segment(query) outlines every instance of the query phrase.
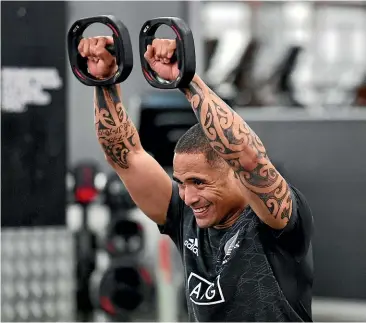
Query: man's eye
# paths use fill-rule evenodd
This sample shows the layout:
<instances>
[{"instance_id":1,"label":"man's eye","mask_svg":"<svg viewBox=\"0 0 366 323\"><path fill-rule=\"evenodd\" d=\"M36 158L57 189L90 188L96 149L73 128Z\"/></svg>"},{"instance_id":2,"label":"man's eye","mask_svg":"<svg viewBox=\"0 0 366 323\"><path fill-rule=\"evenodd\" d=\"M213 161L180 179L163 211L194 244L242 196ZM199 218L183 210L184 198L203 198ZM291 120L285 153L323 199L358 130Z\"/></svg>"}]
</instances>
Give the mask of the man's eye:
<instances>
[{"instance_id":1,"label":"man's eye","mask_svg":"<svg viewBox=\"0 0 366 323\"><path fill-rule=\"evenodd\" d=\"M204 183L202 181L198 179L194 179L193 182L195 185L201 185Z\"/></svg>"}]
</instances>

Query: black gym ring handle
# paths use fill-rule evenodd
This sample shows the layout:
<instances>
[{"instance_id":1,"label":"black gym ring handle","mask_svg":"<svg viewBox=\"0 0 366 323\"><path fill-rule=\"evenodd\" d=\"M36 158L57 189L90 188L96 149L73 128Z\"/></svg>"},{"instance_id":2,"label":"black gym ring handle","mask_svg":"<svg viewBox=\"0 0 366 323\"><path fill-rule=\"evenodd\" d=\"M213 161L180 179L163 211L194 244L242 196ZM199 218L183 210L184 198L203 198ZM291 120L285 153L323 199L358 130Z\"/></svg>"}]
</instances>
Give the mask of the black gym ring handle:
<instances>
[{"instance_id":1,"label":"black gym ring handle","mask_svg":"<svg viewBox=\"0 0 366 323\"><path fill-rule=\"evenodd\" d=\"M155 88L166 89L170 89L183 88L189 85L195 74L196 67L195 48L193 36L191 31L187 24L182 19L175 17L160 17L145 22L140 30L139 43L140 58L143 75L149 84ZM144 57L147 46L152 44L157 30L162 24L169 26L176 33L176 50L174 59L178 60L178 67L180 72L176 80L169 82L165 82L163 83L158 80L154 71L153 71Z\"/></svg>"},{"instance_id":2,"label":"black gym ring handle","mask_svg":"<svg viewBox=\"0 0 366 323\"><path fill-rule=\"evenodd\" d=\"M127 79L131 72L133 67L133 55L131 42L129 32L123 23L118 19L111 15L101 15L92 17L84 18L78 20L70 27L67 38L69 59L70 65L73 73L80 82L88 86L103 86L121 83ZM107 50L112 54L116 56L117 69L116 73L107 79L100 80L91 75L87 70L87 60L80 55L78 51L78 45L86 28L94 23L101 23L109 27L113 32L114 45L107 46Z\"/></svg>"}]
</instances>

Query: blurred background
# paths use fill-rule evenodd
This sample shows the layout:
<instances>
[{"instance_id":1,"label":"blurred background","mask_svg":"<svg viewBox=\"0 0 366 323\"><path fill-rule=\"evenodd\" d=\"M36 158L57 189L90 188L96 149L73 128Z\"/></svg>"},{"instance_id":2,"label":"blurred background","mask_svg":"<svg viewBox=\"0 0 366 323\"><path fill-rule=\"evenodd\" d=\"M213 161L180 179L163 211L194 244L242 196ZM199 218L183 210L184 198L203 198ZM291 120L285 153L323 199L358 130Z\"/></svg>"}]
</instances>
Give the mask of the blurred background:
<instances>
[{"instance_id":1,"label":"blurred background","mask_svg":"<svg viewBox=\"0 0 366 323\"><path fill-rule=\"evenodd\" d=\"M168 238L160 235L155 225L134 204L125 188L106 162L96 138L93 119L93 88L85 86L74 77L69 66L66 45L66 35L74 20L94 15L111 14L121 19L130 32L134 55L134 67L130 76L122 85L124 103L139 132L143 146L171 174L173 149L177 139L197 120L180 91L154 89L145 81L140 68L138 38L141 26L148 19L164 16L178 16L188 23L194 35L198 74L249 123L265 144L272 160L287 179L304 193L312 207L315 223L313 243L315 273L313 315L315 321L366 321L366 189L366 3L361 1L272 2L130 1L67 2L1 1L1 285L1 320L10 322L31 321L97 321L187 321L181 261L174 246ZM94 24L85 31L86 35L112 34L106 26ZM157 33L157 37L169 37L171 30L162 27Z\"/></svg>"}]
</instances>

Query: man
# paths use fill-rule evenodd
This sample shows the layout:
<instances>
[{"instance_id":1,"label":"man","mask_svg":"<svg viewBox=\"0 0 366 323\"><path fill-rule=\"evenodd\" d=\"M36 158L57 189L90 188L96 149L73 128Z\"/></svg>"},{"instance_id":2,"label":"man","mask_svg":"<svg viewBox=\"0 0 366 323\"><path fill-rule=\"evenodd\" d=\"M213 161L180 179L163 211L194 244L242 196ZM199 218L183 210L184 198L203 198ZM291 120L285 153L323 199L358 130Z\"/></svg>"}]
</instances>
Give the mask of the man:
<instances>
[{"instance_id":1,"label":"man","mask_svg":"<svg viewBox=\"0 0 366 323\"><path fill-rule=\"evenodd\" d=\"M173 181L156 161L141 146L138 133L123 107L119 85L95 88L95 124L97 136L107 160L120 177L138 207L158 225L160 232L169 235L179 249L184 265L189 318L193 321L311 321L311 292L313 277L311 238L313 222L310 209L303 195L285 180L272 164L260 139L244 120L207 87L199 76L195 75L189 86L182 90L191 104L198 121L177 143L173 163ZM115 60L104 48L114 40L106 37L83 39L79 45L79 53L88 59L89 72L99 78L109 77L116 69ZM179 73L177 63L171 64L170 60L176 47L175 40L155 39L152 45L147 48L145 57L152 68L162 79L174 80Z\"/></svg>"}]
</instances>

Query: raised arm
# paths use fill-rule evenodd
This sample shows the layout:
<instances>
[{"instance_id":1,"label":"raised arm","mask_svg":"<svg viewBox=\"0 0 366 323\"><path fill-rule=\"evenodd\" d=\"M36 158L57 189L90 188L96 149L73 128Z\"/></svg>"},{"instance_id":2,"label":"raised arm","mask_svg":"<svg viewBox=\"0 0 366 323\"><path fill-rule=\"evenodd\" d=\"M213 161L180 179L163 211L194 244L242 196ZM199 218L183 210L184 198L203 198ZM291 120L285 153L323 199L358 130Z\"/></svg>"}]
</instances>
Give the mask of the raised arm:
<instances>
[{"instance_id":1,"label":"raised arm","mask_svg":"<svg viewBox=\"0 0 366 323\"><path fill-rule=\"evenodd\" d=\"M172 191L172 183L168 175L152 156L151 156L142 148L139 136L135 126L129 117L123 105L120 86L115 85L103 87L96 87L94 91L95 126L97 137L108 162L124 183L132 198L138 207L157 224L164 224ZM114 59L105 48L107 44L114 42L110 37L97 37L82 40L79 45L79 51L81 55L88 58L88 68L90 73L96 77L106 77L115 71L116 66Z\"/></svg>"},{"instance_id":2,"label":"raised arm","mask_svg":"<svg viewBox=\"0 0 366 323\"><path fill-rule=\"evenodd\" d=\"M285 180L272 164L260 139L244 120L207 86L199 76L195 75L188 88L183 90L213 149L231 166L243 185L247 188L249 204L259 217L272 228L281 229L285 227L291 217L292 209L292 199L289 187Z\"/></svg>"},{"instance_id":3,"label":"raised arm","mask_svg":"<svg viewBox=\"0 0 366 323\"><path fill-rule=\"evenodd\" d=\"M261 220L274 229L282 229L287 225L292 213L292 198L289 186L285 180L275 168L268 157L264 146L260 139L244 120L207 86L199 76L195 75L189 86L182 90L190 103L197 118L212 148L231 166L239 180L246 189L243 190L247 196L249 204ZM150 47L149 45L144 56L154 71L162 78L168 80L175 80L179 74L177 62L171 64L170 60L176 48L176 40L162 39L155 39Z\"/></svg>"}]
</instances>

